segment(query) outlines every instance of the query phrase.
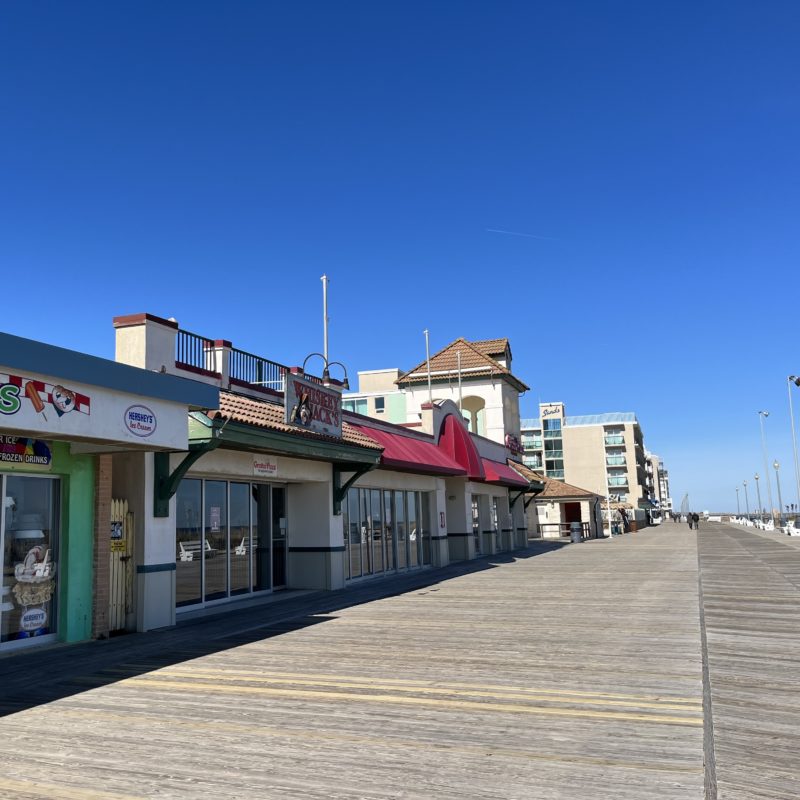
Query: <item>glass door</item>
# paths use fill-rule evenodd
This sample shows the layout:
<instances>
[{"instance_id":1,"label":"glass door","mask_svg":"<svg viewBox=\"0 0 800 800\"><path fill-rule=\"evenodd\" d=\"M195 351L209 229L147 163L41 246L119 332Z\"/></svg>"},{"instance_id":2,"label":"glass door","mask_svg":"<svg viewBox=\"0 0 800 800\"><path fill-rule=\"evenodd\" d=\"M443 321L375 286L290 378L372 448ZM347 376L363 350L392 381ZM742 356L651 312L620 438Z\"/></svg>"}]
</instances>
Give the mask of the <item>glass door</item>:
<instances>
[{"instance_id":1,"label":"glass door","mask_svg":"<svg viewBox=\"0 0 800 800\"><path fill-rule=\"evenodd\" d=\"M478 498L473 495L471 500L472 514L472 525L475 553L480 555L481 551L481 542L480 519Z\"/></svg>"},{"instance_id":2,"label":"glass door","mask_svg":"<svg viewBox=\"0 0 800 800\"><path fill-rule=\"evenodd\" d=\"M286 504L286 488L282 486L272 486L272 589L282 588L287 585L287 527Z\"/></svg>"},{"instance_id":3,"label":"glass door","mask_svg":"<svg viewBox=\"0 0 800 800\"><path fill-rule=\"evenodd\" d=\"M2 503L0 522L0 642L16 641L57 633L57 605L60 483L57 479L22 475L0 476L0 496Z\"/></svg>"},{"instance_id":4,"label":"glass door","mask_svg":"<svg viewBox=\"0 0 800 800\"><path fill-rule=\"evenodd\" d=\"M251 498L252 537L251 560L252 591L261 591L270 589L272 572L271 565L271 521L270 486L266 484L253 484Z\"/></svg>"}]
</instances>

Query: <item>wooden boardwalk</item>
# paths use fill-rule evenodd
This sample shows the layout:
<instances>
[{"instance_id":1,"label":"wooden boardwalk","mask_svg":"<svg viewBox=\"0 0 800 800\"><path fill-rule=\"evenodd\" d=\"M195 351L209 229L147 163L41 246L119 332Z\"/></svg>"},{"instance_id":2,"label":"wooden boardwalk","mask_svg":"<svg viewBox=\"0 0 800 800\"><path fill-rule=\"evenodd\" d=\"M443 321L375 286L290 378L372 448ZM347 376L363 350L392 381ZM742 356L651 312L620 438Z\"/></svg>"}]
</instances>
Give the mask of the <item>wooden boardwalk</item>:
<instances>
[{"instance_id":1,"label":"wooden boardwalk","mask_svg":"<svg viewBox=\"0 0 800 800\"><path fill-rule=\"evenodd\" d=\"M699 548L712 703L712 720L719 800L791 799L800 797L800 547L800 539L725 525L709 525L699 532Z\"/></svg>"},{"instance_id":2,"label":"wooden boardwalk","mask_svg":"<svg viewBox=\"0 0 800 800\"><path fill-rule=\"evenodd\" d=\"M297 593L284 601L184 623L172 630L0 658L0 797L105 800L125 798L470 798L580 800L717 797L721 800L789 800L800 796L800 552L797 540L725 525L705 525L697 535L670 523L642 533L570 547L538 542L531 551L360 586L338 593ZM703 633L707 642L707 692L711 702L703 717Z\"/></svg>"}]
</instances>

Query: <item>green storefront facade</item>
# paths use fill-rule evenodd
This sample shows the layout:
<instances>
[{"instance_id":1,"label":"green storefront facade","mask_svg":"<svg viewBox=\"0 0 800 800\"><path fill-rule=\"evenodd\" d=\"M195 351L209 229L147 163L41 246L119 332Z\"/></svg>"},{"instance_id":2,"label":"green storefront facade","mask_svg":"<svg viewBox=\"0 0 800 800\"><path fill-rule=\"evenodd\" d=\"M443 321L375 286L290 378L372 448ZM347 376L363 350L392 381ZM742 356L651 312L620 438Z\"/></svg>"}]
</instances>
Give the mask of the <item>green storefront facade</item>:
<instances>
[{"instance_id":1,"label":"green storefront facade","mask_svg":"<svg viewBox=\"0 0 800 800\"><path fill-rule=\"evenodd\" d=\"M78 642L104 633L102 621L108 613L109 556L115 535L110 518L112 453L188 449L188 409L213 407L218 401L218 390L189 380L158 374L87 355L0 333L0 654L31 645L58 642Z\"/></svg>"}]
</instances>

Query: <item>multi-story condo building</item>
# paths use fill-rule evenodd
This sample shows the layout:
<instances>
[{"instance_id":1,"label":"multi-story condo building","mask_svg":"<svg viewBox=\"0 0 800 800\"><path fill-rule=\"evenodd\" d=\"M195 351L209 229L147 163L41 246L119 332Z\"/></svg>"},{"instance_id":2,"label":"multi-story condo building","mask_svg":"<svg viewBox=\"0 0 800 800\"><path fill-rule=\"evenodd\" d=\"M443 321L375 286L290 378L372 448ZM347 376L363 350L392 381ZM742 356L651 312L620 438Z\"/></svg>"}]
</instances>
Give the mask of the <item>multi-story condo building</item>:
<instances>
[{"instance_id":1,"label":"multi-story condo building","mask_svg":"<svg viewBox=\"0 0 800 800\"><path fill-rule=\"evenodd\" d=\"M647 483L654 506L664 514L672 513L672 501L669 490L669 474L661 458L655 454L647 452L646 458Z\"/></svg>"},{"instance_id":2,"label":"multi-story condo building","mask_svg":"<svg viewBox=\"0 0 800 800\"><path fill-rule=\"evenodd\" d=\"M610 494L613 501L627 504L634 508L650 510L653 506L651 492L647 484L647 470L642 430L634 413L628 412L566 417L564 403L541 403L539 419L523 419L521 423L521 441L524 449L523 463L533 469L542 471L546 476L585 488L603 497Z\"/></svg>"}]
</instances>

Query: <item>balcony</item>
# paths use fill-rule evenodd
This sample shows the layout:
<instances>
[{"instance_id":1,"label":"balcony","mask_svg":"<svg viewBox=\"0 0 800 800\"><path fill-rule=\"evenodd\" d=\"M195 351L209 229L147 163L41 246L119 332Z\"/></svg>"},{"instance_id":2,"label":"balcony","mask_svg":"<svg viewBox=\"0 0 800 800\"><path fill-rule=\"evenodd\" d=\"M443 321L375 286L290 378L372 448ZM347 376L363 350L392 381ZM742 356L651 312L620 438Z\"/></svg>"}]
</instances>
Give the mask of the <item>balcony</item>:
<instances>
[{"instance_id":1,"label":"balcony","mask_svg":"<svg viewBox=\"0 0 800 800\"><path fill-rule=\"evenodd\" d=\"M625 456L606 456L606 464L609 466L626 466L627 462Z\"/></svg>"},{"instance_id":2,"label":"balcony","mask_svg":"<svg viewBox=\"0 0 800 800\"><path fill-rule=\"evenodd\" d=\"M175 365L176 369L216 380L224 390L242 388L258 392L273 393L284 393L286 375L291 373L291 368L287 366L233 347L229 342L222 340L214 340L178 328L175 340ZM304 373L304 379L314 383L322 384L322 378Z\"/></svg>"},{"instance_id":3,"label":"balcony","mask_svg":"<svg viewBox=\"0 0 800 800\"><path fill-rule=\"evenodd\" d=\"M544 453L544 457L549 460L563 459L563 450L546 450Z\"/></svg>"},{"instance_id":4,"label":"balcony","mask_svg":"<svg viewBox=\"0 0 800 800\"><path fill-rule=\"evenodd\" d=\"M547 470L546 475L547 477L556 479L563 480L564 476L564 469L560 470Z\"/></svg>"},{"instance_id":5,"label":"balcony","mask_svg":"<svg viewBox=\"0 0 800 800\"><path fill-rule=\"evenodd\" d=\"M608 477L608 487L628 487L628 478L625 476L613 476Z\"/></svg>"},{"instance_id":6,"label":"balcony","mask_svg":"<svg viewBox=\"0 0 800 800\"><path fill-rule=\"evenodd\" d=\"M607 435L604 437L605 445L608 446L617 446L624 445L625 443L624 435L620 434L621 435Z\"/></svg>"},{"instance_id":7,"label":"balcony","mask_svg":"<svg viewBox=\"0 0 800 800\"><path fill-rule=\"evenodd\" d=\"M562 439L562 430L558 430L548 430L543 432L544 439Z\"/></svg>"}]
</instances>

